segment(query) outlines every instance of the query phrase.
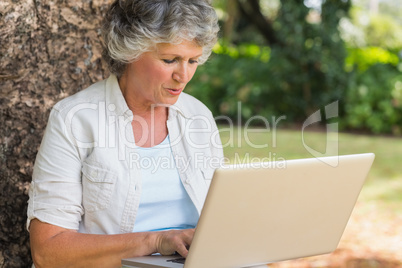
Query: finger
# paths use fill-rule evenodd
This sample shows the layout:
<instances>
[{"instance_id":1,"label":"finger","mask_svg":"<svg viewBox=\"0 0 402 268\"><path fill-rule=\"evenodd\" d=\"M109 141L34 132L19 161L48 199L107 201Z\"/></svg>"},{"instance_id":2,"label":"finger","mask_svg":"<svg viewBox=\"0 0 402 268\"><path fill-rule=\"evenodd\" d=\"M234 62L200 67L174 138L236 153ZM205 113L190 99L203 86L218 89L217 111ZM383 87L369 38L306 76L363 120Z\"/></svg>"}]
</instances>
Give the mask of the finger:
<instances>
[{"instance_id":1,"label":"finger","mask_svg":"<svg viewBox=\"0 0 402 268\"><path fill-rule=\"evenodd\" d=\"M180 254L182 257L186 258L188 254L188 250L185 244L180 244L176 250L176 252Z\"/></svg>"},{"instance_id":2,"label":"finger","mask_svg":"<svg viewBox=\"0 0 402 268\"><path fill-rule=\"evenodd\" d=\"M189 248L192 242L194 235L195 229L186 229L181 233L182 245L178 245L181 247L177 250L178 253L184 257L187 257Z\"/></svg>"},{"instance_id":3,"label":"finger","mask_svg":"<svg viewBox=\"0 0 402 268\"><path fill-rule=\"evenodd\" d=\"M184 233L183 240L186 244L187 248L191 245L194 235L194 229L189 229Z\"/></svg>"}]
</instances>

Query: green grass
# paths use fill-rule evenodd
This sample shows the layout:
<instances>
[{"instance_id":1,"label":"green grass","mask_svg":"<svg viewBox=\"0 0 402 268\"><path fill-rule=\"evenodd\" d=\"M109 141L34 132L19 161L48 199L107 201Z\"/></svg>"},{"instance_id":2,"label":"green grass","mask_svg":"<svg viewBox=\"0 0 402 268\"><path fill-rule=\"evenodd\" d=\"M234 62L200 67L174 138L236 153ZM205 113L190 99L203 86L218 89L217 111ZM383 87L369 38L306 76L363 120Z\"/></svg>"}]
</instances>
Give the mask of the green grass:
<instances>
[{"instance_id":1,"label":"green grass","mask_svg":"<svg viewBox=\"0 0 402 268\"><path fill-rule=\"evenodd\" d=\"M360 195L359 200L366 205L366 209L376 208L386 213L402 215L402 138L362 135L339 133L337 146L339 155L372 152L376 154L375 160L366 182ZM327 136L325 132L304 132L304 145L303 143L301 130L281 130L271 131L261 129L258 131L248 131L246 136L244 130L235 129L230 131L224 126L220 126L221 137L224 148L225 156L231 159L234 163L237 156L240 160L248 157L250 161L254 157L271 161L285 159L309 158L314 157L306 148L307 146L319 152L324 153L326 148L326 140ZM256 148L255 144L261 147L262 148Z\"/></svg>"}]
</instances>

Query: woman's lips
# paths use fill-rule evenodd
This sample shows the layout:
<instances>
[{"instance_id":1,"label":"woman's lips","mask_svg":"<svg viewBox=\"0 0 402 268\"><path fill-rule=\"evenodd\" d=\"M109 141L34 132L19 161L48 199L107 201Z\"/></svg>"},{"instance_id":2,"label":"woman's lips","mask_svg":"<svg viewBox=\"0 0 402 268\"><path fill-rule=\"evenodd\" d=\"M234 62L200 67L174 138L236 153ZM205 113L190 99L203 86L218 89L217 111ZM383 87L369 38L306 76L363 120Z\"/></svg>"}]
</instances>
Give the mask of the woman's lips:
<instances>
[{"instance_id":1,"label":"woman's lips","mask_svg":"<svg viewBox=\"0 0 402 268\"><path fill-rule=\"evenodd\" d=\"M177 89L173 88L167 88L167 90L168 90L170 94L175 95L179 95L181 93L183 89L181 88Z\"/></svg>"}]
</instances>

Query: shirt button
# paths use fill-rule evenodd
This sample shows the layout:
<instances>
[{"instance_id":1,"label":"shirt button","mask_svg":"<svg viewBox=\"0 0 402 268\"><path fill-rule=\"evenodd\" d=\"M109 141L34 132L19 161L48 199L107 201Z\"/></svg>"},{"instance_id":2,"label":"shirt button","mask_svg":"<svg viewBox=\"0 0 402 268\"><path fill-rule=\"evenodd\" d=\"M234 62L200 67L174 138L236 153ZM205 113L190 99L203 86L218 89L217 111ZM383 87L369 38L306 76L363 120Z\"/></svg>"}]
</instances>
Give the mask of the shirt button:
<instances>
[{"instance_id":1,"label":"shirt button","mask_svg":"<svg viewBox=\"0 0 402 268\"><path fill-rule=\"evenodd\" d=\"M188 178L185 182L187 183L185 184L190 184L191 182L190 178L189 180Z\"/></svg>"}]
</instances>

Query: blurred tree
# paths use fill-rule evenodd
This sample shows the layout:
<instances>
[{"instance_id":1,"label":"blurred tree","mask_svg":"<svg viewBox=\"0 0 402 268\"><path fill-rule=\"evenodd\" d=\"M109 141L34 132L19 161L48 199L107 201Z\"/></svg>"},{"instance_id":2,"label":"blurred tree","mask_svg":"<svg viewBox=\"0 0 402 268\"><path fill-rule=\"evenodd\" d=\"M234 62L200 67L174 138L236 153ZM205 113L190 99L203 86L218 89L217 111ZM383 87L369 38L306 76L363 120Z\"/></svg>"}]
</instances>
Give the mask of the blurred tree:
<instances>
[{"instance_id":1,"label":"blurred tree","mask_svg":"<svg viewBox=\"0 0 402 268\"><path fill-rule=\"evenodd\" d=\"M206 66L201 66L188 90L211 108L214 113L227 115L236 120L239 114L246 120L257 114L268 119L272 116L286 115L287 122L293 123L305 120L308 115L332 101L339 100L339 126L344 129L356 129L378 133L392 133L398 135L402 133L401 103L402 71L400 39L402 35L398 20L391 16L383 15L384 9L383 4L392 2L386 0L378 1L360 0L365 6L357 5L351 9L351 1L341 0L304 0L303 2L294 0L250 1L243 0L229 1L219 0L223 15L228 3L236 2L238 10L228 29L232 28L231 43L224 42L215 48L215 55ZM220 16L222 20L228 19L229 15ZM402 4L394 5L397 10ZM239 110L239 100L242 106Z\"/></svg>"},{"instance_id":2,"label":"blurred tree","mask_svg":"<svg viewBox=\"0 0 402 268\"><path fill-rule=\"evenodd\" d=\"M398 51L402 49L402 24L389 13L382 13L380 12L372 13L367 9L355 5L350 12L350 18L342 18L341 28L342 36L349 46L356 47L377 46L389 50Z\"/></svg>"},{"instance_id":3,"label":"blurred tree","mask_svg":"<svg viewBox=\"0 0 402 268\"><path fill-rule=\"evenodd\" d=\"M401 15L402 11L402 1L388 0L387 1L383 1L379 3L379 12L382 14L386 14L390 16L401 25L402 25L402 19Z\"/></svg>"},{"instance_id":4,"label":"blurred tree","mask_svg":"<svg viewBox=\"0 0 402 268\"><path fill-rule=\"evenodd\" d=\"M382 14L376 14L370 16L370 22L364 28L365 36L367 45L378 46L386 49L395 50L402 49L402 26L398 23L390 16Z\"/></svg>"},{"instance_id":5,"label":"blurred tree","mask_svg":"<svg viewBox=\"0 0 402 268\"><path fill-rule=\"evenodd\" d=\"M250 0L244 1L240 0L236 0L238 6L240 11L240 14L244 17L257 28L259 32L263 35L267 42L271 45L277 44L279 41L276 36L275 31L273 28L272 22L268 20L263 14L261 10L260 1L258 0Z\"/></svg>"},{"instance_id":6,"label":"blurred tree","mask_svg":"<svg viewBox=\"0 0 402 268\"><path fill-rule=\"evenodd\" d=\"M228 1L226 4L227 19L226 20L223 29L223 37L225 41L225 42L230 43L232 40L233 33L234 27L237 22L238 16L238 9L236 1Z\"/></svg>"},{"instance_id":7,"label":"blurred tree","mask_svg":"<svg viewBox=\"0 0 402 268\"><path fill-rule=\"evenodd\" d=\"M295 0L270 1L268 6L267 1L251 0L235 0L238 10L236 24L230 26L235 32L231 38L232 43L236 46L242 43L254 43L260 45L269 45L270 49L269 59L261 64L251 60L239 60L231 62L226 73L220 73L216 80L221 82L224 88L217 90L214 84L213 94L215 103L210 105L213 110L217 110L217 105L221 107L233 107L239 96L249 96L243 100L252 101L252 109L256 114L265 111L264 117L273 115L267 113L285 114L290 121L302 121L313 111L332 101L341 99L348 84L348 75L344 70L344 62L346 55L346 50L338 30L340 18L346 17L351 4L351 0L326 0L314 6L308 6L301 1ZM225 106L216 103L217 98L225 101ZM201 94L206 94L206 90L200 91L193 90L200 93L197 97L203 98ZM221 66L220 71L226 63L215 63ZM242 55L241 51L230 55ZM219 112L231 111L225 108ZM220 58L230 62L230 58ZM235 83L238 89L232 88ZM209 73L212 78L216 75ZM218 97L218 91L222 96ZM200 85L198 87L208 88Z\"/></svg>"},{"instance_id":8,"label":"blurred tree","mask_svg":"<svg viewBox=\"0 0 402 268\"><path fill-rule=\"evenodd\" d=\"M388 0L353 0L353 7L355 7L361 10L364 10L371 14L384 14L390 16L397 22L401 25L402 23L402 18L400 14L402 13L402 1Z\"/></svg>"}]
</instances>

